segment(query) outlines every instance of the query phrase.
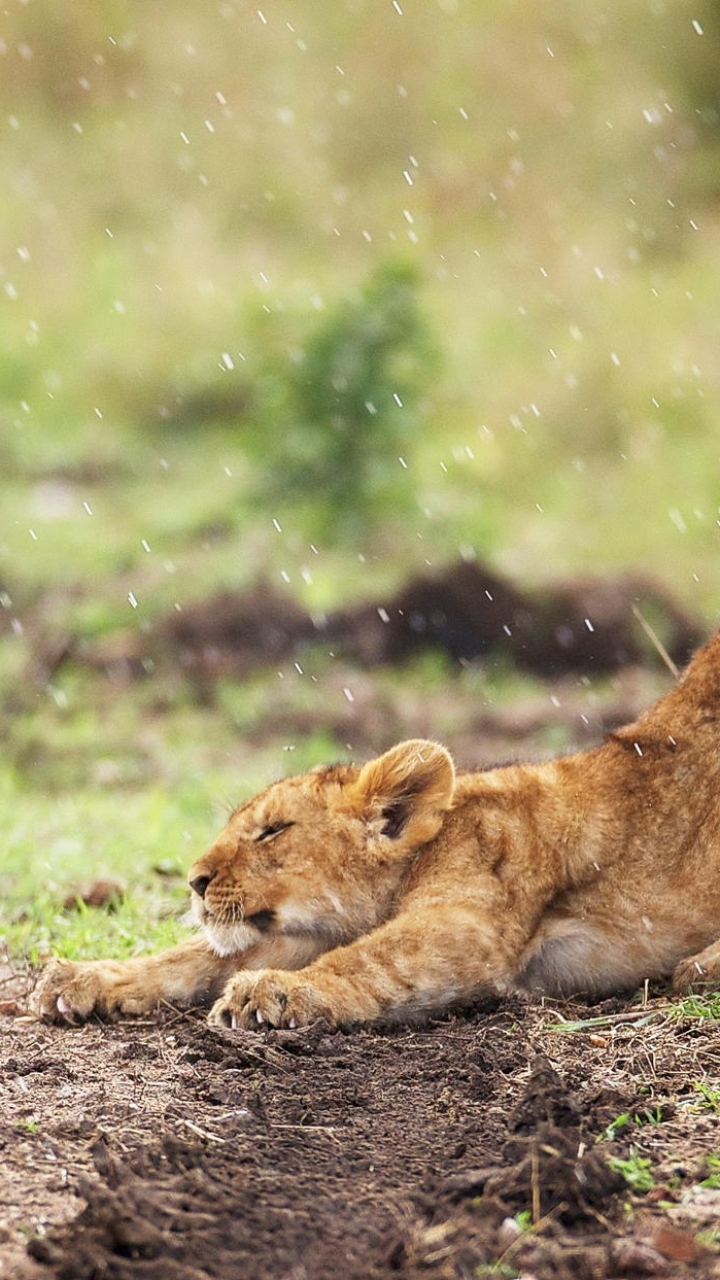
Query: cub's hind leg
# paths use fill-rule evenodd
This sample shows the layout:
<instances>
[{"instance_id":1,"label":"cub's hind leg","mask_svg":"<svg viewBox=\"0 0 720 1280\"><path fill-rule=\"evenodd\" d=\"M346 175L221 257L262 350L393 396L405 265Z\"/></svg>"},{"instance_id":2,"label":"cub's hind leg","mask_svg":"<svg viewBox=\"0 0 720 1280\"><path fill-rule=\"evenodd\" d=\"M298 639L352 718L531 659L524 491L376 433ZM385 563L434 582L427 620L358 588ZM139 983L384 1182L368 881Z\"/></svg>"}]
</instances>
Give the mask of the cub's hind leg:
<instances>
[{"instance_id":1,"label":"cub's hind leg","mask_svg":"<svg viewBox=\"0 0 720 1280\"><path fill-rule=\"evenodd\" d=\"M682 960L676 966L673 973L673 989L680 993L686 992L691 988L715 988L720 989L720 941L719 939L698 953Z\"/></svg>"}]
</instances>

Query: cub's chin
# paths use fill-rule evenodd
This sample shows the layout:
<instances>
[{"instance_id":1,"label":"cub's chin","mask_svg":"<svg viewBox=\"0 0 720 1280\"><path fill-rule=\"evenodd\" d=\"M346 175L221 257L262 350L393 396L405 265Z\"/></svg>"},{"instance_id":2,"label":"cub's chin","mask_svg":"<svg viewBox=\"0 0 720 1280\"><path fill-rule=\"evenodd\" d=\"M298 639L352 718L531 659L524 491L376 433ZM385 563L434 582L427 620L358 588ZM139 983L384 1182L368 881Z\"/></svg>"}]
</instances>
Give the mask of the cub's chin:
<instances>
[{"instance_id":1,"label":"cub's chin","mask_svg":"<svg viewBox=\"0 0 720 1280\"><path fill-rule=\"evenodd\" d=\"M203 927L209 943L213 951L220 957L226 957L247 951L263 939L263 932L244 921L223 925L210 918L203 921Z\"/></svg>"}]
</instances>

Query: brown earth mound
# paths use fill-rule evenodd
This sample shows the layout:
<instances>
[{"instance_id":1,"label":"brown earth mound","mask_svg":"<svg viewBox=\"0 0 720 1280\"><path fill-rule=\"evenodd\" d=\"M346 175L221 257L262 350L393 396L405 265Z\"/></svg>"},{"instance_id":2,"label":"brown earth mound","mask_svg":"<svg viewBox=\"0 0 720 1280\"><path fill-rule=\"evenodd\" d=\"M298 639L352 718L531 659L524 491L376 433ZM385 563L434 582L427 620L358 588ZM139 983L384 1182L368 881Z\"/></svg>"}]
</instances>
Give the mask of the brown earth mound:
<instances>
[{"instance_id":1,"label":"brown earth mound","mask_svg":"<svg viewBox=\"0 0 720 1280\"><path fill-rule=\"evenodd\" d=\"M435 649L457 662L483 661L495 655L541 677L612 672L630 664L669 662L681 666L704 636L704 628L659 587L643 579L583 580L528 594L476 562L459 562L442 572L417 575L392 596L318 617L309 616L292 598L264 584L244 593L225 592L170 613L143 632L120 633L92 646L45 637L36 647L31 670L45 680L62 660L75 659L101 668L118 681L174 668L200 686L223 676L242 678L257 668L299 658L306 645L314 643L362 667L404 663L423 650Z\"/></svg>"}]
</instances>

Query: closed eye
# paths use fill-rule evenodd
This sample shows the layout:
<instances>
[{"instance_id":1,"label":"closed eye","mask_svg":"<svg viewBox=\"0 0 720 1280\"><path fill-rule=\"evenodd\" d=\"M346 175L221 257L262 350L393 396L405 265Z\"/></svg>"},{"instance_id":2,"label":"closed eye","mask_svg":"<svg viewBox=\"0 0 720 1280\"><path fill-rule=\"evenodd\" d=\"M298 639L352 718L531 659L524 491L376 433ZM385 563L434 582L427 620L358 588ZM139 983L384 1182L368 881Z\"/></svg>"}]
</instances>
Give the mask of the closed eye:
<instances>
[{"instance_id":1,"label":"closed eye","mask_svg":"<svg viewBox=\"0 0 720 1280\"><path fill-rule=\"evenodd\" d=\"M278 835L285 830L294 825L292 822L279 822L266 825L256 837L256 842L266 841Z\"/></svg>"}]
</instances>

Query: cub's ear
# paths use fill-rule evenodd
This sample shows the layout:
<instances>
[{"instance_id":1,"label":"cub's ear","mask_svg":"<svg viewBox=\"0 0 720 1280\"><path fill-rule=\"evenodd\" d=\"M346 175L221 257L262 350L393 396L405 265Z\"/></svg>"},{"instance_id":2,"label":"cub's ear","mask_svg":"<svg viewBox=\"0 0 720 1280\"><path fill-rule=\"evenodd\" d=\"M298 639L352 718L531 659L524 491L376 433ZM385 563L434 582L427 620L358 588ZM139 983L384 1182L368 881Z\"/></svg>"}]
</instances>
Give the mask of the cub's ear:
<instances>
[{"instance_id":1,"label":"cub's ear","mask_svg":"<svg viewBox=\"0 0 720 1280\"><path fill-rule=\"evenodd\" d=\"M376 839L378 851L399 855L410 852L431 840L442 826L442 813L451 807L456 773L451 757L444 747L428 740L411 740L399 744L361 768L358 778L346 789L341 808L362 820Z\"/></svg>"}]
</instances>

